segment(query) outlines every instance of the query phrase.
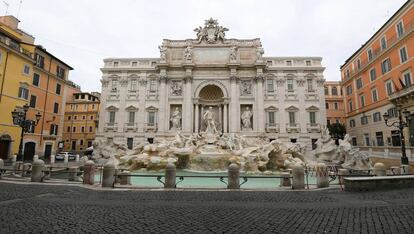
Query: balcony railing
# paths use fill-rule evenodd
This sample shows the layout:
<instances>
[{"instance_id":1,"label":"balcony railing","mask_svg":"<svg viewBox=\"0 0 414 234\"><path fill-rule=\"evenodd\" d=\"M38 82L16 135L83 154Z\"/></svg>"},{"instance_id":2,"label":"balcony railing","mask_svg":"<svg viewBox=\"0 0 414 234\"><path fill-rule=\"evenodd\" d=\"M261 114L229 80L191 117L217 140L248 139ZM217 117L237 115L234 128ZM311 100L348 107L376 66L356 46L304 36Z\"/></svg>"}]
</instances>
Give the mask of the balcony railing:
<instances>
[{"instance_id":1,"label":"balcony railing","mask_svg":"<svg viewBox=\"0 0 414 234\"><path fill-rule=\"evenodd\" d=\"M399 36L396 35L387 40L386 41L386 48L383 49L382 47L376 49L372 51L372 58L370 59L366 59L361 61L361 64L359 68L355 66L354 70L349 69L350 73L349 77L345 76L345 80L347 80L352 77L359 73L369 66L373 61L395 45L409 34L414 31L414 19L407 24L403 34Z\"/></svg>"},{"instance_id":2,"label":"balcony railing","mask_svg":"<svg viewBox=\"0 0 414 234\"><path fill-rule=\"evenodd\" d=\"M321 125L318 123L307 123L307 129L308 133L315 132L321 132Z\"/></svg>"},{"instance_id":3,"label":"balcony railing","mask_svg":"<svg viewBox=\"0 0 414 234\"><path fill-rule=\"evenodd\" d=\"M9 38L4 36L0 35L0 42L4 44L10 48L27 56L31 58L32 59L34 59L34 54L29 51L21 47L20 45Z\"/></svg>"},{"instance_id":4,"label":"balcony railing","mask_svg":"<svg viewBox=\"0 0 414 234\"><path fill-rule=\"evenodd\" d=\"M124 126L124 130L125 132L130 131L137 131L138 127L137 128L137 123L125 123Z\"/></svg>"},{"instance_id":5,"label":"balcony railing","mask_svg":"<svg viewBox=\"0 0 414 234\"><path fill-rule=\"evenodd\" d=\"M286 131L289 133L296 132L300 132L300 124L298 123L286 123Z\"/></svg>"},{"instance_id":6,"label":"balcony railing","mask_svg":"<svg viewBox=\"0 0 414 234\"><path fill-rule=\"evenodd\" d=\"M403 97L406 97L408 95L412 96L414 92L414 85L410 85L410 86L404 88L398 91L393 93L389 96L389 100L392 102L396 102L398 98L399 99Z\"/></svg>"},{"instance_id":7,"label":"balcony railing","mask_svg":"<svg viewBox=\"0 0 414 234\"><path fill-rule=\"evenodd\" d=\"M275 123L266 123L266 132L274 132L278 133L280 130L279 124Z\"/></svg>"},{"instance_id":8,"label":"balcony railing","mask_svg":"<svg viewBox=\"0 0 414 234\"><path fill-rule=\"evenodd\" d=\"M118 123L105 123L104 130L106 132L111 131L116 132L118 129Z\"/></svg>"},{"instance_id":9,"label":"balcony railing","mask_svg":"<svg viewBox=\"0 0 414 234\"><path fill-rule=\"evenodd\" d=\"M145 123L144 127L144 131L148 131L146 132L150 131L155 132L158 130L158 126L157 123Z\"/></svg>"}]
</instances>

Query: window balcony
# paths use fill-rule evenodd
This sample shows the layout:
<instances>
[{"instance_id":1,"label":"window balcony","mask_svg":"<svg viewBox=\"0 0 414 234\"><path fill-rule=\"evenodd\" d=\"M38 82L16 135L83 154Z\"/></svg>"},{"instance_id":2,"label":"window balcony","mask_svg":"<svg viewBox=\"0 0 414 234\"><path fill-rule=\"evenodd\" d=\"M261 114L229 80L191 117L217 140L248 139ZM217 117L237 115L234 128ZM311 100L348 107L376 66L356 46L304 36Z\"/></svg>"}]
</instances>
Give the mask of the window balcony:
<instances>
[{"instance_id":1,"label":"window balcony","mask_svg":"<svg viewBox=\"0 0 414 234\"><path fill-rule=\"evenodd\" d=\"M149 132L155 132L158 130L158 126L157 123L145 123L144 127L144 131Z\"/></svg>"},{"instance_id":2,"label":"window balcony","mask_svg":"<svg viewBox=\"0 0 414 234\"><path fill-rule=\"evenodd\" d=\"M110 131L114 132L118 131L118 123L105 123L104 130L106 132L110 132Z\"/></svg>"},{"instance_id":3,"label":"window balcony","mask_svg":"<svg viewBox=\"0 0 414 234\"><path fill-rule=\"evenodd\" d=\"M310 133L314 132L318 133L321 132L321 125L318 123L307 123L307 132Z\"/></svg>"},{"instance_id":4,"label":"window balcony","mask_svg":"<svg viewBox=\"0 0 414 234\"><path fill-rule=\"evenodd\" d=\"M266 132L271 133L278 133L280 130L279 124L275 123L266 123Z\"/></svg>"},{"instance_id":5,"label":"window balcony","mask_svg":"<svg viewBox=\"0 0 414 234\"><path fill-rule=\"evenodd\" d=\"M137 123L125 123L124 126L124 132L133 131L135 131L136 132L138 128L138 127Z\"/></svg>"},{"instance_id":6,"label":"window balcony","mask_svg":"<svg viewBox=\"0 0 414 234\"><path fill-rule=\"evenodd\" d=\"M286 130L289 134L290 133L300 132L300 124L298 123L286 123Z\"/></svg>"}]
</instances>

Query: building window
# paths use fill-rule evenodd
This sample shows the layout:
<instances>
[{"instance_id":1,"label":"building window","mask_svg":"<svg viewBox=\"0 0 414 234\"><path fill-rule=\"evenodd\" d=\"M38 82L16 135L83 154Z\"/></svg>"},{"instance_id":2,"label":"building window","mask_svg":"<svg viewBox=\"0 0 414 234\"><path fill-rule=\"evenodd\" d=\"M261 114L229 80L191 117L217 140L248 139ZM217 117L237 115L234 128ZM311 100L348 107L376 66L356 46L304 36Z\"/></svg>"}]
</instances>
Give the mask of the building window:
<instances>
[{"instance_id":1,"label":"building window","mask_svg":"<svg viewBox=\"0 0 414 234\"><path fill-rule=\"evenodd\" d=\"M352 112L353 110L353 105L352 101L349 101L348 103L349 107L349 111Z\"/></svg>"},{"instance_id":2,"label":"building window","mask_svg":"<svg viewBox=\"0 0 414 234\"><path fill-rule=\"evenodd\" d=\"M39 86L40 79L40 75L36 73L34 73L33 76L32 84L35 86Z\"/></svg>"},{"instance_id":3,"label":"building window","mask_svg":"<svg viewBox=\"0 0 414 234\"><path fill-rule=\"evenodd\" d=\"M352 93L352 85L348 85L346 88L346 93L347 95L351 95Z\"/></svg>"},{"instance_id":4,"label":"building window","mask_svg":"<svg viewBox=\"0 0 414 234\"><path fill-rule=\"evenodd\" d=\"M289 112L289 122L290 126L296 126L295 116L295 112Z\"/></svg>"},{"instance_id":5,"label":"building window","mask_svg":"<svg viewBox=\"0 0 414 234\"><path fill-rule=\"evenodd\" d=\"M73 127L72 130L72 132L76 132L76 127Z\"/></svg>"},{"instance_id":6,"label":"building window","mask_svg":"<svg viewBox=\"0 0 414 234\"><path fill-rule=\"evenodd\" d=\"M30 66L26 64L24 66L23 73L27 75L31 74L30 73Z\"/></svg>"},{"instance_id":7,"label":"building window","mask_svg":"<svg viewBox=\"0 0 414 234\"><path fill-rule=\"evenodd\" d=\"M372 98L373 102L377 102L378 101L378 97L377 90L376 89L372 89L371 91L372 95Z\"/></svg>"},{"instance_id":8,"label":"building window","mask_svg":"<svg viewBox=\"0 0 414 234\"><path fill-rule=\"evenodd\" d=\"M377 122L381 121L381 113L379 112L375 112L373 115L373 122Z\"/></svg>"},{"instance_id":9,"label":"building window","mask_svg":"<svg viewBox=\"0 0 414 234\"><path fill-rule=\"evenodd\" d=\"M329 95L329 88L328 87L324 87L324 93L326 96Z\"/></svg>"},{"instance_id":10,"label":"building window","mask_svg":"<svg viewBox=\"0 0 414 234\"><path fill-rule=\"evenodd\" d=\"M68 116L68 120L71 120L71 116Z\"/></svg>"},{"instance_id":11,"label":"building window","mask_svg":"<svg viewBox=\"0 0 414 234\"><path fill-rule=\"evenodd\" d=\"M132 62L132 67L136 67L137 66L137 62Z\"/></svg>"},{"instance_id":12,"label":"building window","mask_svg":"<svg viewBox=\"0 0 414 234\"><path fill-rule=\"evenodd\" d=\"M83 145L84 141L83 143L83 139L80 140L80 145Z\"/></svg>"},{"instance_id":13,"label":"building window","mask_svg":"<svg viewBox=\"0 0 414 234\"><path fill-rule=\"evenodd\" d=\"M54 108L53 112L56 113L60 112L59 111L59 103L54 103Z\"/></svg>"},{"instance_id":14,"label":"building window","mask_svg":"<svg viewBox=\"0 0 414 234\"><path fill-rule=\"evenodd\" d=\"M326 109L329 109L329 103L327 101L325 104Z\"/></svg>"},{"instance_id":15,"label":"building window","mask_svg":"<svg viewBox=\"0 0 414 234\"><path fill-rule=\"evenodd\" d=\"M358 78L356 81L356 85L357 89L358 89L362 88L363 84L362 78Z\"/></svg>"},{"instance_id":16,"label":"building window","mask_svg":"<svg viewBox=\"0 0 414 234\"><path fill-rule=\"evenodd\" d=\"M114 67L118 67L119 63L118 61L114 61L113 64Z\"/></svg>"},{"instance_id":17,"label":"building window","mask_svg":"<svg viewBox=\"0 0 414 234\"><path fill-rule=\"evenodd\" d=\"M135 120L135 112L129 112L128 119L128 123L130 124L134 124Z\"/></svg>"},{"instance_id":18,"label":"building window","mask_svg":"<svg viewBox=\"0 0 414 234\"><path fill-rule=\"evenodd\" d=\"M64 79L65 75L65 69L61 68L63 67L57 66L56 71L57 76L62 79Z\"/></svg>"},{"instance_id":19,"label":"building window","mask_svg":"<svg viewBox=\"0 0 414 234\"><path fill-rule=\"evenodd\" d=\"M18 97L21 98L28 100L26 99L28 99L29 91L27 88L21 87L20 86L18 93Z\"/></svg>"},{"instance_id":20,"label":"building window","mask_svg":"<svg viewBox=\"0 0 414 234\"><path fill-rule=\"evenodd\" d=\"M393 81L389 80L385 83L387 94L388 96L392 94L393 92L392 82Z\"/></svg>"},{"instance_id":21,"label":"building window","mask_svg":"<svg viewBox=\"0 0 414 234\"><path fill-rule=\"evenodd\" d=\"M82 117L83 120L86 120L86 116L84 114Z\"/></svg>"},{"instance_id":22,"label":"building window","mask_svg":"<svg viewBox=\"0 0 414 234\"><path fill-rule=\"evenodd\" d=\"M130 89L131 91L135 91L137 88L137 81L138 80L134 79L132 81L131 79L131 84Z\"/></svg>"},{"instance_id":23,"label":"building window","mask_svg":"<svg viewBox=\"0 0 414 234\"><path fill-rule=\"evenodd\" d=\"M71 128L69 125L67 128L67 132L70 132Z\"/></svg>"},{"instance_id":24,"label":"building window","mask_svg":"<svg viewBox=\"0 0 414 234\"><path fill-rule=\"evenodd\" d=\"M369 134L368 133L364 133L365 143L366 146L370 146L370 141Z\"/></svg>"},{"instance_id":25,"label":"building window","mask_svg":"<svg viewBox=\"0 0 414 234\"><path fill-rule=\"evenodd\" d=\"M377 146L384 146L383 133L384 132L376 132L376 136Z\"/></svg>"},{"instance_id":26,"label":"building window","mask_svg":"<svg viewBox=\"0 0 414 234\"><path fill-rule=\"evenodd\" d=\"M117 91L117 80L116 79L112 79L111 84L111 91Z\"/></svg>"},{"instance_id":27,"label":"building window","mask_svg":"<svg viewBox=\"0 0 414 234\"><path fill-rule=\"evenodd\" d=\"M377 78L376 73L376 69L374 68L372 68L369 73L370 73L370 80L372 81L376 80L376 76Z\"/></svg>"},{"instance_id":28,"label":"building window","mask_svg":"<svg viewBox=\"0 0 414 234\"><path fill-rule=\"evenodd\" d=\"M155 125L155 112L148 112L148 124L151 125Z\"/></svg>"},{"instance_id":29,"label":"building window","mask_svg":"<svg viewBox=\"0 0 414 234\"><path fill-rule=\"evenodd\" d=\"M382 74L384 74L390 71L391 69L391 62L389 58L385 59L382 63L381 61L381 66Z\"/></svg>"},{"instance_id":30,"label":"building window","mask_svg":"<svg viewBox=\"0 0 414 234\"><path fill-rule=\"evenodd\" d=\"M316 125L316 112L309 112L309 116L310 124L312 125Z\"/></svg>"},{"instance_id":31,"label":"building window","mask_svg":"<svg viewBox=\"0 0 414 234\"><path fill-rule=\"evenodd\" d=\"M54 124L51 124L50 127L50 135L58 135L58 125Z\"/></svg>"},{"instance_id":32,"label":"building window","mask_svg":"<svg viewBox=\"0 0 414 234\"><path fill-rule=\"evenodd\" d=\"M330 119L327 119L327 125L329 126L331 124Z\"/></svg>"},{"instance_id":33,"label":"building window","mask_svg":"<svg viewBox=\"0 0 414 234\"><path fill-rule=\"evenodd\" d=\"M133 147L133 138L127 138L127 145L128 149L132 149Z\"/></svg>"},{"instance_id":34,"label":"building window","mask_svg":"<svg viewBox=\"0 0 414 234\"><path fill-rule=\"evenodd\" d=\"M37 107L36 106L36 102L37 98L35 95L31 95L30 102L29 106L33 108Z\"/></svg>"},{"instance_id":35,"label":"building window","mask_svg":"<svg viewBox=\"0 0 414 234\"><path fill-rule=\"evenodd\" d=\"M387 42L385 37L386 36L382 37L380 41L381 43L381 49L384 50L387 48Z\"/></svg>"},{"instance_id":36,"label":"building window","mask_svg":"<svg viewBox=\"0 0 414 234\"><path fill-rule=\"evenodd\" d=\"M337 96L338 95L337 86L336 88L335 86L331 88L331 91L333 96Z\"/></svg>"},{"instance_id":37,"label":"building window","mask_svg":"<svg viewBox=\"0 0 414 234\"><path fill-rule=\"evenodd\" d=\"M336 101L334 104L334 109L336 110L340 109L338 107L338 103Z\"/></svg>"},{"instance_id":38,"label":"building window","mask_svg":"<svg viewBox=\"0 0 414 234\"><path fill-rule=\"evenodd\" d=\"M361 95L360 98L360 103L361 107L364 107L365 105L365 96Z\"/></svg>"},{"instance_id":39,"label":"building window","mask_svg":"<svg viewBox=\"0 0 414 234\"><path fill-rule=\"evenodd\" d=\"M394 130L392 131L391 132L391 136L392 146L401 146L400 134L398 130Z\"/></svg>"},{"instance_id":40,"label":"building window","mask_svg":"<svg viewBox=\"0 0 414 234\"><path fill-rule=\"evenodd\" d=\"M368 61L371 61L373 59L373 55L371 47L370 49L368 49L367 53L368 57Z\"/></svg>"},{"instance_id":41,"label":"building window","mask_svg":"<svg viewBox=\"0 0 414 234\"><path fill-rule=\"evenodd\" d=\"M92 114L90 117L90 120L93 120L94 118L94 116Z\"/></svg>"},{"instance_id":42,"label":"building window","mask_svg":"<svg viewBox=\"0 0 414 234\"><path fill-rule=\"evenodd\" d=\"M407 86L411 86L412 82L411 76L411 72L407 71L408 72L403 73L404 85Z\"/></svg>"},{"instance_id":43,"label":"building window","mask_svg":"<svg viewBox=\"0 0 414 234\"><path fill-rule=\"evenodd\" d=\"M112 111L110 112L109 113L109 123L114 124L115 122L115 113L116 112Z\"/></svg>"},{"instance_id":44,"label":"building window","mask_svg":"<svg viewBox=\"0 0 414 234\"><path fill-rule=\"evenodd\" d=\"M89 132L93 132L93 127L91 125L89 128Z\"/></svg>"},{"instance_id":45,"label":"building window","mask_svg":"<svg viewBox=\"0 0 414 234\"><path fill-rule=\"evenodd\" d=\"M274 125L275 123L275 112L268 112L268 121L269 125Z\"/></svg>"},{"instance_id":46,"label":"building window","mask_svg":"<svg viewBox=\"0 0 414 234\"><path fill-rule=\"evenodd\" d=\"M57 83L59 84L56 84L56 94L60 95L61 93L61 84Z\"/></svg>"},{"instance_id":47,"label":"building window","mask_svg":"<svg viewBox=\"0 0 414 234\"><path fill-rule=\"evenodd\" d=\"M311 66L312 65L310 60L306 60L306 66Z\"/></svg>"},{"instance_id":48,"label":"building window","mask_svg":"<svg viewBox=\"0 0 414 234\"><path fill-rule=\"evenodd\" d=\"M352 137L352 144L353 146L357 146L357 138L356 137Z\"/></svg>"},{"instance_id":49,"label":"building window","mask_svg":"<svg viewBox=\"0 0 414 234\"><path fill-rule=\"evenodd\" d=\"M44 57L38 54L35 55L36 61L36 66L42 68L44 68Z\"/></svg>"},{"instance_id":50,"label":"building window","mask_svg":"<svg viewBox=\"0 0 414 234\"><path fill-rule=\"evenodd\" d=\"M361 68L361 62L359 58L357 61L357 69L360 70Z\"/></svg>"},{"instance_id":51,"label":"building window","mask_svg":"<svg viewBox=\"0 0 414 234\"><path fill-rule=\"evenodd\" d=\"M351 119L349 122L349 124L351 128L355 127L355 120Z\"/></svg>"},{"instance_id":52,"label":"building window","mask_svg":"<svg viewBox=\"0 0 414 234\"><path fill-rule=\"evenodd\" d=\"M403 63L407 61L408 59L408 57L406 47L402 47L402 49L401 47L399 51L400 55L400 59L401 63Z\"/></svg>"},{"instance_id":53,"label":"building window","mask_svg":"<svg viewBox=\"0 0 414 234\"><path fill-rule=\"evenodd\" d=\"M273 79L267 79L267 92L272 93L274 92L274 86Z\"/></svg>"},{"instance_id":54,"label":"building window","mask_svg":"<svg viewBox=\"0 0 414 234\"><path fill-rule=\"evenodd\" d=\"M291 60L287 60L286 63L287 66L292 66L292 61Z\"/></svg>"},{"instance_id":55,"label":"building window","mask_svg":"<svg viewBox=\"0 0 414 234\"><path fill-rule=\"evenodd\" d=\"M294 88L293 81L293 79L288 79L287 82L287 87L289 92L293 92Z\"/></svg>"},{"instance_id":56,"label":"building window","mask_svg":"<svg viewBox=\"0 0 414 234\"><path fill-rule=\"evenodd\" d=\"M314 91L313 84L313 80L312 79L308 79L307 82L308 88L308 92L313 92Z\"/></svg>"},{"instance_id":57,"label":"building window","mask_svg":"<svg viewBox=\"0 0 414 234\"><path fill-rule=\"evenodd\" d=\"M77 120L77 115L74 115L74 120Z\"/></svg>"},{"instance_id":58,"label":"building window","mask_svg":"<svg viewBox=\"0 0 414 234\"><path fill-rule=\"evenodd\" d=\"M85 131L85 127L83 125L81 128L81 132L84 133Z\"/></svg>"},{"instance_id":59,"label":"building window","mask_svg":"<svg viewBox=\"0 0 414 234\"><path fill-rule=\"evenodd\" d=\"M394 107L387 110L387 111L390 118L397 117L398 117L398 112L396 108Z\"/></svg>"},{"instance_id":60,"label":"building window","mask_svg":"<svg viewBox=\"0 0 414 234\"><path fill-rule=\"evenodd\" d=\"M365 125L368 124L368 116L365 116L365 115L361 117L361 125Z\"/></svg>"},{"instance_id":61,"label":"building window","mask_svg":"<svg viewBox=\"0 0 414 234\"><path fill-rule=\"evenodd\" d=\"M404 28L403 23L401 20L396 26L397 32L398 37L399 37L403 36L404 32Z\"/></svg>"},{"instance_id":62,"label":"building window","mask_svg":"<svg viewBox=\"0 0 414 234\"><path fill-rule=\"evenodd\" d=\"M345 75L348 80L350 76L350 72L348 68L346 71L346 74Z\"/></svg>"},{"instance_id":63,"label":"building window","mask_svg":"<svg viewBox=\"0 0 414 234\"><path fill-rule=\"evenodd\" d=\"M156 84L157 86L156 82L158 82L154 79L151 79L150 82L150 92L156 92Z\"/></svg>"}]
</instances>

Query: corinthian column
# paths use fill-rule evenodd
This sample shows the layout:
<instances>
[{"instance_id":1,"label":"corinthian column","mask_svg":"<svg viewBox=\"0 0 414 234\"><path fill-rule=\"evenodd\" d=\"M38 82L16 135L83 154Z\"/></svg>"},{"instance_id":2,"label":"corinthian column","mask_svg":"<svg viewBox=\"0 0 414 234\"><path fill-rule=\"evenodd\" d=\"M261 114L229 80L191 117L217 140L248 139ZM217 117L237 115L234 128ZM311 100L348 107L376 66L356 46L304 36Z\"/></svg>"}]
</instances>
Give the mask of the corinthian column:
<instances>
[{"instance_id":1,"label":"corinthian column","mask_svg":"<svg viewBox=\"0 0 414 234\"><path fill-rule=\"evenodd\" d=\"M227 102L225 102L223 106L223 129L224 127L223 132L226 133L228 132L227 115Z\"/></svg>"},{"instance_id":2,"label":"corinthian column","mask_svg":"<svg viewBox=\"0 0 414 234\"><path fill-rule=\"evenodd\" d=\"M263 87L263 76L260 76L260 75L256 77L256 101L257 105L256 110L256 116L253 117L257 123L257 127L256 131L263 132L264 132L265 123L264 108L264 97L263 92L264 94Z\"/></svg>"},{"instance_id":3,"label":"corinthian column","mask_svg":"<svg viewBox=\"0 0 414 234\"><path fill-rule=\"evenodd\" d=\"M192 124L192 119L193 121L192 114L192 100L191 102L192 96L192 89L191 91L192 85L192 81L191 77L186 77L185 80L185 89L184 93L185 95L184 100L184 104L182 113L183 117L183 130L185 133L189 133L191 132Z\"/></svg>"},{"instance_id":4,"label":"corinthian column","mask_svg":"<svg viewBox=\"0 0 414 234\"><path fill-rule=\"evenodd\" d=\"M166 87L166 83L167 77L165 76L160 76L160 80L159 99L159 112L158 116L162 117L158 119L158 127L160 132L164 132L168 130L166 127L165 122L166 122L165 117L166 109L166 96L167 92Z\"/></svg>"},{"instance_id":5,"label":"corinthian column","mask_svg":"<svg viewBox=\"0 0 414 234\"><path fill-rule=\"evenodd\" d=\"M199 125L199 104L197 103L195 103L195 127L194 132L197 133L198 133Z\"/></svg>"},{"instance_id":6,"label":"corinthian column","mask_svg":"<svg viewBox=\"0 0 414 234\"><path fill-rule=\"evenodd\" d=\"M237 132L237 124L239 124L239 118L237 108L238 110L237 104L238 106L237 87L237 76L231 76L230 79L230 116L229 114L230 122L230 132L234 133Z\"/></svg>"}]
</instances>

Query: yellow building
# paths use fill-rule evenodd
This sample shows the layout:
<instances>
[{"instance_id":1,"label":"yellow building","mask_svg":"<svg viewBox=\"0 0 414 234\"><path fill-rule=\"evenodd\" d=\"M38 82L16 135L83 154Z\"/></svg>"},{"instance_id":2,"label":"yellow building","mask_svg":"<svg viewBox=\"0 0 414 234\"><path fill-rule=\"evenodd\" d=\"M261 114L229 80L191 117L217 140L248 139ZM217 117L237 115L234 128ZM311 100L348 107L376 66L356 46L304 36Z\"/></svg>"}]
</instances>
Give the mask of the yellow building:
<instances>
[{"instance_id":1,"label":"yellow building","mask_svg":"<svg viewBox=\"0 0 414 234\"><path fill-rule=\"evenodd\" d=\"M35 39L30 35L17 28L19 20L12 16L2 16L0 19L0 108L1 112L0 117L0 158L7 159L13 154L17 154L19 148L21 128L13 124L11 113L16 107L21 107L25 104L28 104L29 96L29 87L31 84L33 75L34 55L33 57L34 48L32 45Z\"/></svg>"},{"instance_id":2,"label":"yellow building","mask_svg":"<svg viewBox=\"0 0 414 234\"><path fill-rule=\"evenodd\" d=\"M91 146L95 138L96 129L98 121L98 117L100 100L99 101L100 96L99 93L85 93L74 93L72 100L68 100L66 103L64 127L63 131L64 149L66 151L72 151L80 153L84 152L87 148Z\"/></svg>"}]
</instances>

